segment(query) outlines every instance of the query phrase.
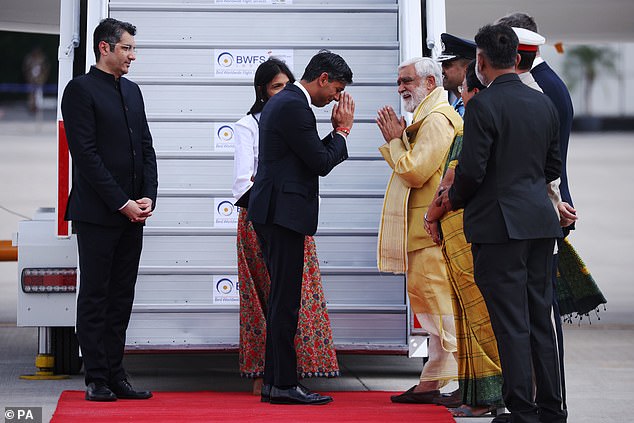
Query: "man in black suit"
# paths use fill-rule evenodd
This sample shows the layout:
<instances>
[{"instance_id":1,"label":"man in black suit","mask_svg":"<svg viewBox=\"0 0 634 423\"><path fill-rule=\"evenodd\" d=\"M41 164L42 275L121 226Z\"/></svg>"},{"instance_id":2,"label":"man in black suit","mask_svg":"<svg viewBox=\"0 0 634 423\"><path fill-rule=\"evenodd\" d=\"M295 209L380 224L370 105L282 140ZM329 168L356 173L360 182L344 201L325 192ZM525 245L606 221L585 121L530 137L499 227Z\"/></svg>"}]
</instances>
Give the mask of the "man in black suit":
<instances>
[{"instance_id":1,"label":"man in black suit","mask_svg":"<svg viewBox=\"0 0 634 423\"><path fill-rule=\"evenodd\" d=\"M565 84L548 64L542 59L538 47L531 65L530 73L545 95L547 95L554 104L557 110L559 119L559 141L560 155L562 162L562 170L559 185L559 191L563 204L568 205L568 210L575 212L569 187L567 171L567 154L574 112L571 97ZM562 382L565 381L564 374L564 350L563 331L556 294L558 256L555 254L553 261L553 289L555 293L553 305L555 312L555 325L557 336L562 378ZM526 29L537 33L537 25L534 18L524 13L514 13L501 18L497 22L511 26ZM575 220L562 220L563 234L565 238L570 231L575 229ZM565 383L563 388L564 406L566 406ZM557 242L561 244L563 239L559 238Z\"/></svg>"},{"instance_id":2,"label":"man in black suit","mask_svg":"<svg viewBox=\"0 0 634 423\"><path fill-rule=\"evenodd\" d=\"M555 107L547 97L523 84L514 71L519 59L517 52L518 39L511 27L504 25L488 25L480 29L475 39L477 45L476 72L481 82L489 87L470 101L465 113L464 142L453 186L437 201L449 209L464 207L464 226L467 240L472 243L475 279L486 303L498 344L504 381L503 393L506 406L511 412L511 421L516 423L565 422L568 416L563 406L557 349L552 322L551 264L555 238L562 236L558 220L547 193L546 184L559 177L561 169L559 154L558 119ZM537 395L533 396L533 374Z\"/></svg>"},{"instance_id":3,"label":"man in black suit","mask_svg":"<svg viewBox=\"0 0 634 423\"><path fill-rule=\"evenodd\" d=\"M354 105L352 97L343 91L352 81L352 72L342 57L327 51L321 51L310 60L300 81L290 84L266 103L260 119L260 140L258 169L251 192L248 208L248 219L252 222L259 239L271 280L271 287L268 304L264 383L261 400L279 404L323 404L333 401L331 397L312 393L298 383L294 342L297 326L304 257L304 237L317 232L319 176L325 176L337 165L348 158L346 140L353 123ZM332 111L331 119L334 130L323 139L318 136L315 117L310 105L322 107L334 100L338 101Z\"/></svg>"},{"instance_id":4,"label":"man in black suit","mask_svg":"<svg viewBox=\"0 0 634 423\"><path fill-rule=\"evenodd\" d=\"M73 221L73 230L77 234L80 274L80 283L77 304L77 334L82 353L87 389L85 399L95 401L114 401L118 398L131 399L147 399L153 395L148 391L136 391L130 384L122 364L126 332L130 317L142 245L144 222L152 213L156 199L158 182L156 159L139 86L122 77L135 58L135 26L109 18L101 21L94 32L93 45L97 63L88 73L72 80L66 87L62 100L62 110L67 138L73 161L73 185L67 205L65 218Z\"/></svg>"}]
</instances>

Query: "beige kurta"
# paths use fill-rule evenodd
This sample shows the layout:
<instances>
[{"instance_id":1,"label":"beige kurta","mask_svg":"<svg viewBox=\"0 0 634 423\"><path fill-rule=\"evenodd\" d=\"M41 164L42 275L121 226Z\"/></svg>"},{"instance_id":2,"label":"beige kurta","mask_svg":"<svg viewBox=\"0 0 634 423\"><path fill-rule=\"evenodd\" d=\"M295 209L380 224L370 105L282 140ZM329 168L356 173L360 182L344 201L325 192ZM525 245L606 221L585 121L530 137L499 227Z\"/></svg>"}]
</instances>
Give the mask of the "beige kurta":
<instances>
[{"instance_id":1,"label":"beige kurta","mask_svg":"<svg viewBox=\"0 0 634 423\"><path fill-rule=\"evenodd\" d=\"M451 286L440 247L435 244L424 228L424 216L440 182L446 157L455 136L462 133L462 119L447 102L444 90L438 87L427 96L414 112L414 123L405 129L402 138L394 139L379 148L380 152L393 171L386 191L380 226L377 258L379 271L398 273L407 272L407 289L411 309L430 336L429 349L429 360L422 370L421 381L438 381L439 388L457 376L457 364L452 354L456 349L455 331L451 295Z\"/></svg>"},{"instance_id":2,"label":"beige kurta","mask_svg":"<svg viewBox=\"0 0 634 423\"><path fill-rule=\"evenodd\" d=\"M445 91L439 86L425 98L414 112L414 123L405 129L402 138L397 138L383 145L379 149L384 158L393 170L386 192L381 218L377 256L377 263L380 271L398 273L404 273L407 269L407 257L406 253L435 245L424 229L424 216L442 177L442 168L455 135L463 133L462 119L447 102Z\"/></svg>"}]
</instances>

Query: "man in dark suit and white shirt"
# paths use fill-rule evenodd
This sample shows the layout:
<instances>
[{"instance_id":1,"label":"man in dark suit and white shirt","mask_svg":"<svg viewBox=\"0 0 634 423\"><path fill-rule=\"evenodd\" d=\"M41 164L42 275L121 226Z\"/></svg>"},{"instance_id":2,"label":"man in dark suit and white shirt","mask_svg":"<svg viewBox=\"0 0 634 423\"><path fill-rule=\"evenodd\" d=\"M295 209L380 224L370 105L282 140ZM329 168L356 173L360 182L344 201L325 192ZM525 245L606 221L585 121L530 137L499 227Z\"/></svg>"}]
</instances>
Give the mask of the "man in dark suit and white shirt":
<instances>
[{"instance_id":1,"label":"man in dark suit and white shirt","mask_svg":"<svg viewBox=\"0 0 634 423\"><path fill-rule=\"evenodd\" d=\"M69 148L73 161L73 184L66 210L66 219L73 221L73 231L77 234L80 274L80 283L77 304L77 336L82 351L87 389L85 399L93 401L114 401L118 399L147 399L153 395L148 391L137 391L132 388L122 365L126 332L130 317L142 245L144 222L152 213L156 199L158 182L156 158L146 117L142 95L138 86L123 77L136 57L134 36L137 29L131 24L110 18L101 21L95 30L93 45L97 63L88 73L72 80L65 89L61 106Z\"/></svg>"},{"instance_id":2,"label":"man in dark suit and white shirt","mask_svg":"<svg viewBox=\"0 0 634 423\"><path fill-rule=\"evenodd\" d=\"M290 84L268 101L261 114L260 125L259 166L250 195L247 218L252 222L260 243L270 276L271 286L268 303L264 385L262 391L262 401L280 404L323 404L333 401L331 397L313 393L298 384L294 342L297 326L304 257L304 236L315 234L317 227L319 194L319 176L325 176L348 157L346 140L353 123L354 103L351 96L343 91L352 81L352 72L342 57L327 51L321 51L310 60L300 81ZM334 130L321 140L318 135L315 116L310 106L323 107L334 100L339 102L333 107L331 119Z\"/></svg>"},{"instance_id":3,"label":"man in dark suit and white shirt","mask_svg":"<svg viewBox=\"0 0 634 423\"><path fill-rule=\"evenodd\" d=\"M485 300L498 343L504 381L503 392L505 404L511 412L511 421L517 423L563 423L568 415L563 408L558 356L552 320L552 291L551 287L552 255L555 239L562 234L557 216L548 197L546 184L560 176L561 162L559 155L559 124L555 107L547 97L523 84L515 73L515 66L520 58L517 53L518 39L511 27L504 25L488 25L480 29L475 39L477 45L476 72L481 82L489 87L470 101L465 113L464 142L453 186L437 200L445 207L455 209L464 207L464 223L466 239L472 243L475 280ZM533 395L533 380L536 386L536 396Z\"/></svg>"}]
</instances>

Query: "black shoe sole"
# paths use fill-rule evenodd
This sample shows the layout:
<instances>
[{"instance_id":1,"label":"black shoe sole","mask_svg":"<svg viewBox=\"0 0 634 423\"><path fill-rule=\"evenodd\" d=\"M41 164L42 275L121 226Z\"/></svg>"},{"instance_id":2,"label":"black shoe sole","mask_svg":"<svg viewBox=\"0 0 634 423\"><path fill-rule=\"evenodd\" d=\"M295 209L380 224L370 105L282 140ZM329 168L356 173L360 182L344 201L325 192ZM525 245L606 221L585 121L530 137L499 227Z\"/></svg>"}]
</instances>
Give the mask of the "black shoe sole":
<instances>
[{"instance_id":1,"label":"black shoe sole","mask_svg":"<svg viewBox=\"0 0 634 423\"><path fill-rule=\"evenodd\" d=\"M112 402L117 401L117 397L91 397L85 396L85 400L89 401L100 402Z\"/></svg>"},{"instance_id":2,"label":"black shoe sole","mask_svg":"<svg viewBox=\"0 0 634 423\"><path fill-rule=\"evenodd\" d=\"M269 402L269 403L279 405L324 405L329 403L333 401L333 399L332 398L321 400L323 401L307 402L303 402L284 399L277 399L271 398Z\"/></svg>"},{"instance_id":3,"label":"black shoe sole","mask_svg":"<svg viewBox=\"0 0 634 423\"><path fill-rule=\"evenodd\" d=\"M117 399L134 400L144 400L149 399L153 397L153 395L147 396L121 396L117 395Z\"/></svg>"}]
</instances>

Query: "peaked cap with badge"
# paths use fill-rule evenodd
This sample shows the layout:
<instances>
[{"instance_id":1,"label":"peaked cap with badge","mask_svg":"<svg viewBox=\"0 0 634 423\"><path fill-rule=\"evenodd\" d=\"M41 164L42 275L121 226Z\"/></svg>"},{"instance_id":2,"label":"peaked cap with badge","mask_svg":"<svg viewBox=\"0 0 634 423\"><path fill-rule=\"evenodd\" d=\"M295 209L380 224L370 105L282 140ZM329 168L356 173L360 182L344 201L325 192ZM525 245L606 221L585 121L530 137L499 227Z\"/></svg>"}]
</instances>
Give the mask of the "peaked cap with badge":
<instances>
[{"instance_id":1,"label":"peaked cap with badge","mask_svg":"<svg viewBox=\"0 0 634 423\"><path fill-rule=\"evenodd\" d=\"M441 38L443 49L442 54L436 59L439 62L449 61L462 58L473 60L476 56L476 45L473 41L457 37L447 33L442 33Z\"/></svg>"}]
</instances>

